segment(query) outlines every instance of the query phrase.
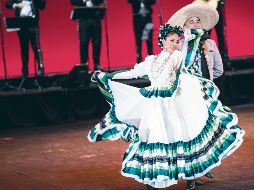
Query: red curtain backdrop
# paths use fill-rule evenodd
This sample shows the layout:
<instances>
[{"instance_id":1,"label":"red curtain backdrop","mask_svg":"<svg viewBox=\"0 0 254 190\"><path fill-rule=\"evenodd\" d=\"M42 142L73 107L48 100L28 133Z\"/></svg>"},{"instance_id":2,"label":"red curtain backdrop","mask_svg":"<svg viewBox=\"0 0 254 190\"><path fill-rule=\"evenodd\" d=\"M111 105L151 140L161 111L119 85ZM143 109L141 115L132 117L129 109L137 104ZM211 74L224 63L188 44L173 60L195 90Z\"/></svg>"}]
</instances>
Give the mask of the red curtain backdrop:
<instances>
[{"instance_id":1,"label":"red curtain backdrop","mask_svg":"<svg viewBox=\"0 0 254 190\"><path fill-rule=\"evenodd\" d=\"M70 14L72 7L69 0L47 0L47 4L45 10L41 11L40 32L41 45L43 53L45 68L47 74L56 73L68 73L74 65L79 63L79 52L78 43L77 22L70 20ZM101 65L108 68L105 24L107 21L109 42L108 46L109 50L110 67L115 68L132 67L135 63L135 47L132 20L131 6L127 2L127 0L107 0L108 6L106 18L102 22L103 31L102 32L102 38ZM253 14L254 1L248 0L226 0L227 39L230 57L254 55L254 39L252 36L254 29L254 12ZM8 76L18 76L21 72L21 63L19 43L16 32L8 32L4 31L4 46ZM191 0L160 0L153 6L154 11L153 16L153 20L155 25L154 40L154 53L158 53L160 49L157 44L157 40L159 24L158 9L158 3L162 10L164 22L178 9L192 2ZM14 16L14 11L10 10L6 10L5 5L6 0L1 0L4 17ZM29 66L30 74L34 74L34 61L33 54L30 47L30 59ZM2 50L1 52L0 65L0 76L4 75L3 68ZM143 45L143 57L147 56L145 42ZM89 67L93 64L92 59L89 59ZM215 31L211 37L216 40Z\"/></svg>"}]
</instances>

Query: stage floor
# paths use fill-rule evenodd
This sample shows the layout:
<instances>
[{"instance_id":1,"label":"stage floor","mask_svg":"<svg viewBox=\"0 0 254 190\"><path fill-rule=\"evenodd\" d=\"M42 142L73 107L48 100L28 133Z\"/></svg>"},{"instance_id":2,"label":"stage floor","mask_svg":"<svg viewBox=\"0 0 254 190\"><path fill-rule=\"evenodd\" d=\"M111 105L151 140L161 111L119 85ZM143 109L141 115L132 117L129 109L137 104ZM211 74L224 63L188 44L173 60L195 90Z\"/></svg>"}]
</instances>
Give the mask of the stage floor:
<instances>
[{"instance_id":1,"label":"stage floor","mask_svg":"<svg viewBox=\"0 0 254 190\"><path fill-rule=\"evenodd\" d=\"M0 161L1 165L0 170L0 189L3 190L100 190L136 190L147 189L144 185L130 178L123 177L120 173L122 157L129 144L123 141L113 142L106 141L98 143L91 143L86 139L89 129L97 123L99 119L59 125L44 126L29 128L0 129ZM212 190L216 189L231 190L247 190L254 189L254 126L254 105L247 105L232 108L239 115L239 124L246 132L242 146L232 155L223 161L221 165L213 170L215 177L213 180L204 179L207 183L203 186L197 187L197 190ZM186 182L182 180L179 184L166 188L174 190L184 190Z\"/></svg>"}]
</instances>

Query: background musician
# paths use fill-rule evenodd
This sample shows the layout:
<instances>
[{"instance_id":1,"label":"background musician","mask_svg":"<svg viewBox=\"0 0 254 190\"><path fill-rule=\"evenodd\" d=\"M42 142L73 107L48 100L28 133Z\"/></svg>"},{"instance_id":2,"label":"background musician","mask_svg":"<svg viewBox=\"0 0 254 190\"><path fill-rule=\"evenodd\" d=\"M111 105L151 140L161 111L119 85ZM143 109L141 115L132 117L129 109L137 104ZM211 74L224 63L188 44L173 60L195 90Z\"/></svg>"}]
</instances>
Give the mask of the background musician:
<instances>
[{"instance_id":1,"label":"background musician","mask_svg":"<svg viewBox=\"0 0 254 190\"><path fill-rule=\"evenodd\" d=\"M15 10L15 13L16 17L29 17L34 18L36 24L32 26L25 26L20 28L18 32L18 35L20 43L21 48L22 66L22 77L27 77L29 73L28 69L29 57L29 42L30 42L37 62L38 64L38 69L37 76L41 76L44 75L44 65L42 56L42 52L40 44L39 18L39 10L43 10L44 9L46 4L46 0L9 0L5 3L7 8Z\"/></svg>"},{"instance_id":2,"label":"background musician","mask_svg":"<svg viewBox=\"0 0 254 190\"><path fill-rule=\"evenodd\" d=\"M79 18L78 30L79 32L79 38L80 58L80 63L82 64L86 64L88 60L88 51L89 41L91 40L92 44L93 54L94 70L103 70L103 69L100 64L101 41L101 19L103 18L104 14L104 12L102 16L98 10L98 12L95 10L92 15L88 18ZM70 0L71 4L75 6L82 6L91 8L99 6L103 3L104 3L104 0Z\"/></svg>"}]
</instances>

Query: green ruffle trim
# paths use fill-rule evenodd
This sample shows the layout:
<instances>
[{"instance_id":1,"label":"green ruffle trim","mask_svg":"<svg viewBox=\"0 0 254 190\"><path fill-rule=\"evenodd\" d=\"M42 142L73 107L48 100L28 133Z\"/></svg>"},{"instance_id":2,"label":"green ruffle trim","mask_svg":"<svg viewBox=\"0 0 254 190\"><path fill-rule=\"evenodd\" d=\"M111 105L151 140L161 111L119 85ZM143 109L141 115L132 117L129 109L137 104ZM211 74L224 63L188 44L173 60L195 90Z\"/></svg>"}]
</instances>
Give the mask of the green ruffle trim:
<instances>
[{"instance_id":1,"label":"green ruffle trim","mask_svg":"<svg viewBox=\"0 0 254 190\"><path fill-rule=\"evenodd\" d=\"M220 164L221 160L233 152L239 147L242 142L242 138L245 132L235 124L238 121L232 121L233 117L229 114L228 117L219 119L214 116L210 112L209 118L204 128L198 136L189 142L183 142L181 141L168 144L139 142L138 147L133 154L132 150L136 143L132 143L124 156L124 163L122 171L127 176L135 177L139 181L145 181L149 180L151 182L163 176L169 180L178 180L182 178L187 179L192 179L198 176L201 176L211 169ZM149 155L149 157L144 157L144 155Z\"/></svg>"},{"instance_id":2,"label":"green ruffle trim","mask_svg":"<svg viewBox=\"0 0 254 190\"><path fill-rule=\"evenodd\" d=\"M100 90L108 102L111 103L112 107L102 120L102 121L95 126L90 132L88 136L89 140L94 142L97 141L101 141L106 139L109 140L116 140L121 139L127 141L132 141L137 138L138 138L137 132L137 128L135 126L124 123L117 119L115 112L114 98L112 94L112 92L108 83L108 80L112 78L111 77L105 73L101 72L97 72L92 76L92 80L97 81Z\"/></svg>"}]
</instances>

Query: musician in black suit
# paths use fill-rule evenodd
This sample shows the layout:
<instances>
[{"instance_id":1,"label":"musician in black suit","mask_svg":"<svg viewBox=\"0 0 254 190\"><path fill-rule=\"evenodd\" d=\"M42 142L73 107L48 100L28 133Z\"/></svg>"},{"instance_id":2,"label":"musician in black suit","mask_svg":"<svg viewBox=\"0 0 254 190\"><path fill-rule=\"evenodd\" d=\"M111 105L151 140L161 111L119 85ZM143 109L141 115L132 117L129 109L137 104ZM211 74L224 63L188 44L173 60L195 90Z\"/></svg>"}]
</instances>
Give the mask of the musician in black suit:
<instances>
[{"instance_id":1,"label":"musician in black suit","mask_svg":"<svg viewBox=\"0 0 254 190\"><path fill-rule=\"evenodd\" d=\"M38 64L38 70L37 75L40 76L44 75L44 67L42 55L42 51L41 49L39 35L40 37L39 26L39 10L43 10L44 9L46 4L46 0L8 0L6 3L6 8L13 9L15 10L15 13L16 17L30 17L34 18L35 22L35 26L27 26L21 27L18 33L19 41L20 41L22 60L22 76L26 78L26 76L27 78L29 73L28 69L29 55L29 41L31 44L32 48L34 52L35 57Z\"/></svg>"},{"instance_id":2,"label":"musician in black suit","mask_svg":"<svg viewBox=\"0 0 254 190\"><path fill-rule=\"evenodd\" d=\"M146 41L148 53L149 55L153 55L153 45L152 40L153 34L152 13L152 5L155 4L155 0L128 0L128 4L129 2L132 6L133 20L134 33L135 37L136 49L136 59L137 63L143 62L142 61L142 40Z\"/></svg>"},{"instance_id":3,"label":"musician in black suit","mask_svg":"<svg viewBox=\"0 0 254 190\"><path fill-rule=\"evenodd\" d=\"M101 39L101 19L103 18L104 14L104 12L102 16L100 12L95 11L93 15L89 18L80 18L78 28L79 32L80 58L80 63L83 64L87 63L88 57L88 51L89 41L91 40L92 42L93 54L94 70L103 70L100 64ZM70 0L71 4L75 6L81 6L94 8L92 7L96 6L100 6L103 2L104 4L104 0Z\"/></svg>"}]
</instances>

